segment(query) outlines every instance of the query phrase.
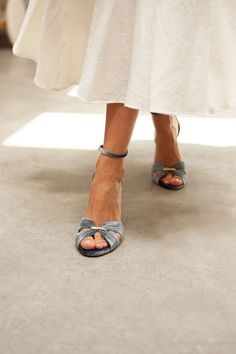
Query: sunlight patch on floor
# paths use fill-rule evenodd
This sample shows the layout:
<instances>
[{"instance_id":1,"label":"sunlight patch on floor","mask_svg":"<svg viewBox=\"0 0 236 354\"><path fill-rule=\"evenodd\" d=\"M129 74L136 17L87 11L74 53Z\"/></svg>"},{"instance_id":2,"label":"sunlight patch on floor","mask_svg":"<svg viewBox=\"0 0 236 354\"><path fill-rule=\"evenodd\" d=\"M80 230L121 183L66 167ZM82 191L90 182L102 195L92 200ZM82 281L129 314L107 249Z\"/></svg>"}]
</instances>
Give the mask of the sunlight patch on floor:
<instances>
[{"instance_id":1,"label":"sunlight patch on floor","mask_svg":"<svg viewBox=\"0 0 236 354\"><path fill-rule=\"evenodd\" d=\"M103 134L105 123L105 119L104 114L46 112L37 116L20 129L6 139L2 144L6 146L13 146L37 148L74 149L97 149L98 146L103 143ZM211 146L236 146L235 132L236 130L236 119L231 118L179 117L181 127L181 131L177 141L184 144L195 144ZM140 114L137 121L132 137L132 141L153 140L154 136L154 131L151 116L146 114Z\"/></svg>"}]
</instances>

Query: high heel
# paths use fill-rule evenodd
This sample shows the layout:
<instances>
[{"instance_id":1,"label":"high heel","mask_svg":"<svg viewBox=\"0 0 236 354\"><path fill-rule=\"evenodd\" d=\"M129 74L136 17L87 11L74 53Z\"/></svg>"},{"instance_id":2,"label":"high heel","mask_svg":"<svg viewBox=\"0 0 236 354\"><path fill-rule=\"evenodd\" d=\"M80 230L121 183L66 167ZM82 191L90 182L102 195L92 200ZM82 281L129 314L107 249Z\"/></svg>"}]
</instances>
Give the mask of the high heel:
<instances>
[{"instance_id":1,"label":"high heel","mask_svg":"<svg viewBox=\"0 0 236 354\"><path fill-rule=\"evenodd\" d=\"M188 180L185 163L186 162L182 161L181 162L168 166L161 163L153 163L151 172L152 180L153 182L166 189L173 190L178 190L183 188L187 182ZM170 173L171 173L172 176L177 176L181 178L183 182L181 185L178 185L166 184L160 180L165 176ZM177 138L180 132L180 124L178 119L177 116L175 116L177 120L178 124L178 129Z\"/></svg>"},{"instance_id":2,"label":"high heel","mask_svg":"<svg viewBox=\"0 0 236 354\"><path fill-rule=\"evenodd\" d=\"M99 225L96 225L95 221L87 217L83 216L80 223L78 232L76 236L76 247L81 254L85 256L94 257L101 256L111 252L119 246L123 239L124 226L121 220L109 220ZM104 238L107 242L108 246L101 249L88 249L90 250L84 249L81 245L81 241L87 237L95 235L96 232L99 232ZM103 148L103 145L100 145L99 148L100 153L108 157L115 158L123 158L128 155L128 150L123 154L118 154L109 151ZM95 173L94 171L92 178L94 178ZM88 230L83 230L84 228L88 228ZM120 234L117 237L115 233ZM122 184L122 180L120 183Z\"/></svg>"}]
</instances>

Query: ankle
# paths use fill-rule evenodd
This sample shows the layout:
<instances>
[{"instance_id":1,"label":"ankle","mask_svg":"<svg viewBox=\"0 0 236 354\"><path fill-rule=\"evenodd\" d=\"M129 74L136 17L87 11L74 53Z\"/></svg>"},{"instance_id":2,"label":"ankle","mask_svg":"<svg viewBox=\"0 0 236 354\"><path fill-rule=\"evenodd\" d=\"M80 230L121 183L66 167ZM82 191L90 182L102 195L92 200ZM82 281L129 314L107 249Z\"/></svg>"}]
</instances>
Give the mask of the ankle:
<instances>
[{"instance_id":1,"label":"ankle","mask_svg":"<svg viewBox=\"0 0 236 354\"><path fill-rule=\"evenodd\" d=\"M165 129L167 130L156 131L154 141L156 145L156 148L158 145L162 146L164 145L166 149L170 149L177 148L178 144L176 134L172 133L174 132L169 129L170 130Z\"/></svg>"},{"instance_id":2,"label":"ankle","mask_svg":"<svg viewBox=\"0 0 236 354\"><path fill-rule=\"evenodd\" d=\"M158 115L157 119L156 117L155 119L156 133L159 135L163 134L168 135L173 135L175 132L177 127L176 126L176 118L172 115Z\"/></svg>"},{"instance_id":3,"label":"ankle","mask_svg":"<svg viewBox=\"0 0 236 354\"><path fill-rule=\"evenodd\" d=\"M121 181L125 175L125 171L123 158L112 158L102 155L100 155L96 163L96 171L95 175L98 177L101 176L104 180L104 178L111 179L115 179L119 181Z\"/></svg>"}]
</instances>

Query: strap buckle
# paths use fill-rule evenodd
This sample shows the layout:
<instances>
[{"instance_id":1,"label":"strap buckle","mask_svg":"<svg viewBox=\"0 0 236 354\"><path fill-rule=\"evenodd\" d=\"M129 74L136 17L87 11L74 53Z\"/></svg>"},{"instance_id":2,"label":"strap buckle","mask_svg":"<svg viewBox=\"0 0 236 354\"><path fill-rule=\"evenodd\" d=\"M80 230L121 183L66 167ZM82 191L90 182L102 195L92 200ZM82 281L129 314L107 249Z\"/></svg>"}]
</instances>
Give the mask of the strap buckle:
<instances>
[{"instance_id":1,"label":"strap buckle","mask_svg":"<svg viewBox=\"0 0 236 354\"><path fill-rule=\"evenodd\" d=\"M90 229L95 230L106 230L106 228L99 226L93 226L91 227L90 228Z\"/></svg>"},{"instance_id":2,"label":"strap buckle","mask_svg":"<svg viewBox=\"0 0 236 354\"><path fill-rule=\"evenodd\" d=\"M176 170L176 168L168 167L163 168L162 170L166 171L170 170L171 171L172 170Z\"/></svg>"}]
</instances>

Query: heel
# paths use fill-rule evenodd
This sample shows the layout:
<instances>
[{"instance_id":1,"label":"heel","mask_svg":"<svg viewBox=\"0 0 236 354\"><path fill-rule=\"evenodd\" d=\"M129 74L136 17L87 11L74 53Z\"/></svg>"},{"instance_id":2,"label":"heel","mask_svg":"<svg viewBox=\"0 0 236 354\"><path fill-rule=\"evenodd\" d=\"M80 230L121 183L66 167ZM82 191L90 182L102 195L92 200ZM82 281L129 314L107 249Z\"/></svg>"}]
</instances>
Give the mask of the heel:
<instances>
[{"instance_id":1,"label":"heel","mask_svg":"<svg viewBox=\"0 0 236 354\"><path fill-rule=\"evenodd\" d=\"M173 115L176 117L178 125L178 129L177 136L179 136L180 132L180 124L178 119L176 115Z\"/></svg>"}]
</instances>

